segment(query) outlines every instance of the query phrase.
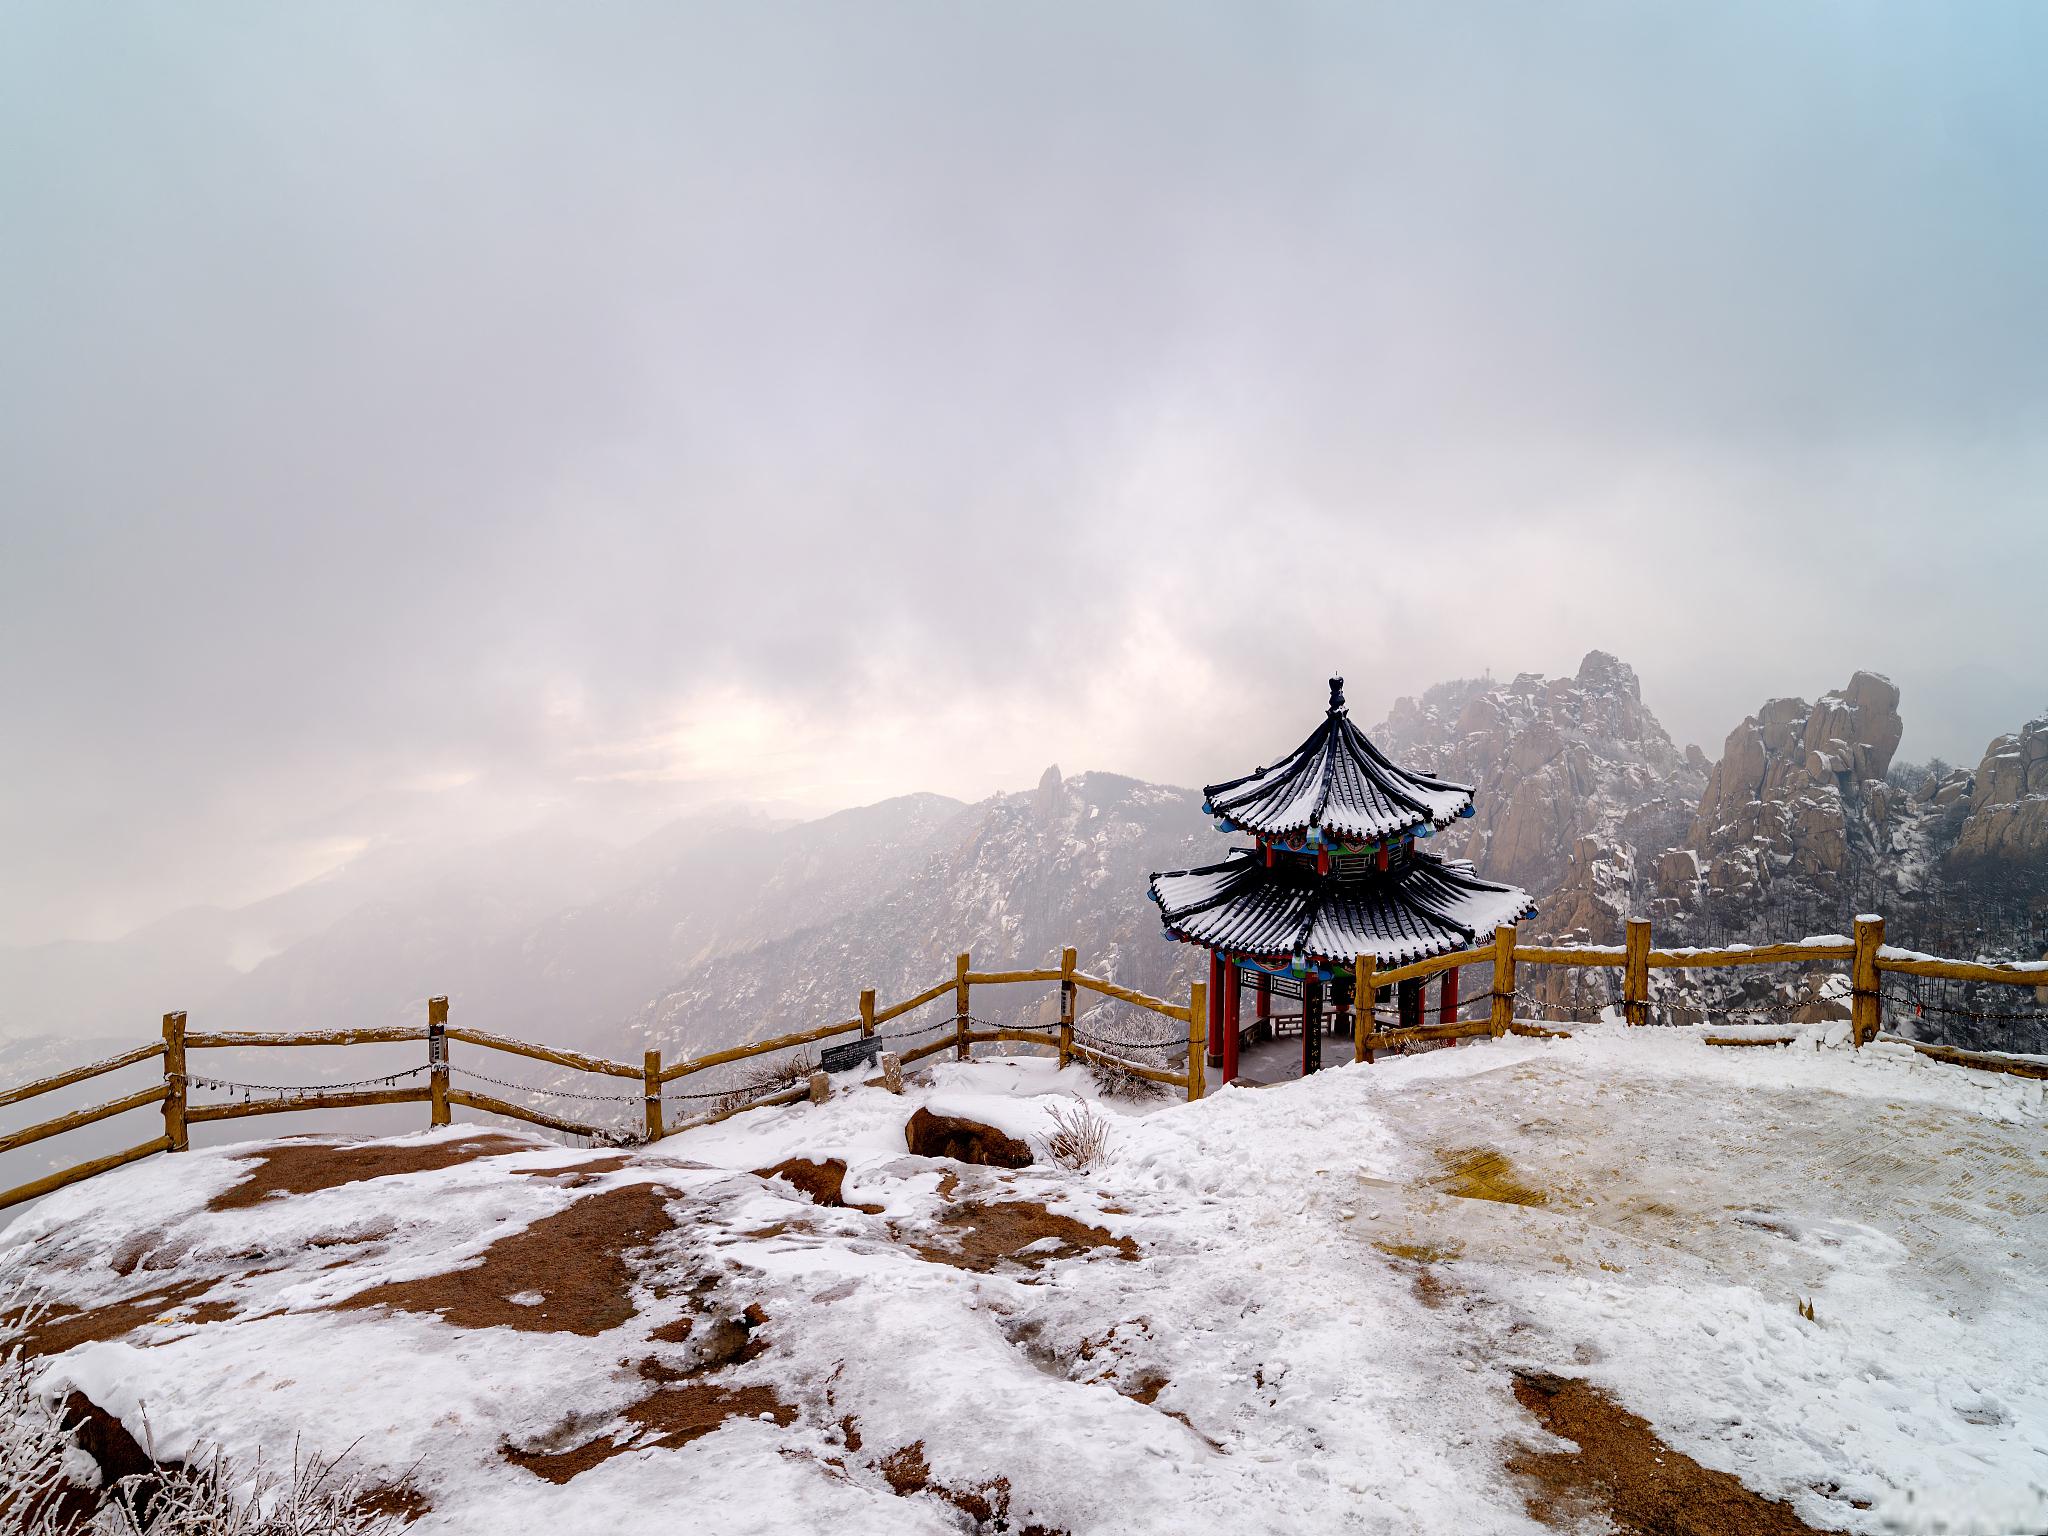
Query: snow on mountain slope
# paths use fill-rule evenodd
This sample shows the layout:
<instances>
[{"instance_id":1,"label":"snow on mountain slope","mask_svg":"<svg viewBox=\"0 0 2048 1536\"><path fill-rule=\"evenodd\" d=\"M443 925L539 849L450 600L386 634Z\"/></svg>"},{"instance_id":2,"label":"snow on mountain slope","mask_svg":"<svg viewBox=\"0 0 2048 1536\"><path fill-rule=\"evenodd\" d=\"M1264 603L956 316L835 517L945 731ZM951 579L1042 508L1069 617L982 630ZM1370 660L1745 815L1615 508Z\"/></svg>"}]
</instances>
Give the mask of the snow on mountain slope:
<instances>
[{"instance_id":1,"label":"snow on mountain slope","mask_svg":"<svg viewBox=\"0 0 2048 1536\"><path fill-rule=\"evenodd\" d=\"M253 1144L154 1160L52 1197L14 1227L3 1248L62 1308L37 1339L50 1389L78 1389L169 1458L214 1441L240 1457L343 1450L373 1483L408 1479L428 1505L417 1533L629 1529L667 1518L713 1532L1530 1532L1528 1457L1566 1453L1516 1401L1515 1371L1589 1379L1684 1453L1828 1528L1992 1533L2048 1523L2048 1179L2039 1084L1970 1074L1881 1047L1853 1053L1815 1034L1784 1050L1713 1051L1690 1032L1594 1029L1572 1040L1487 1042L1137 1114L1116 1109L1111 1157L1094 1171L997 1170L908 1155L902 1127L920 1104L1040 1137L1086 1079L1038 1060L945 1064L900 1099L843 1077L829 1103L750 1113L631 1154L581 1153L471 1127L382 1142ZM766 1169L792 1158L845 1160L844 1205L818 1205Z\"/></svg>"},{"instance_id":2,"label":"snow on mountain slope","mask_svg":"<svg viewBox=\"0 0 2048 1536\"><path fill-rule=\"evenodd\" d=\"M670 1059L852 1017L861 986L874 985L885 1005L952 974L956 953L970 950L979 968L1057 966L1061 946L1078 943L1082 969L1158 995L1184 998L1201 958L1189 947L1163 943L1157 910L1146 897L1150 872L1220 855L1226 845L1199 810L1199 793L1097 772L1063 779L1054 767L1031 793L997 796L953 820L918 869L888 880L882 872L838 913L750 948L721 955L688 971L642 1012L637 1028ZM975 1014L1006 1022L1033 1008L1050 1023L1051 995L988 991L974 1001Z\"/></svg>"}]
</instances>

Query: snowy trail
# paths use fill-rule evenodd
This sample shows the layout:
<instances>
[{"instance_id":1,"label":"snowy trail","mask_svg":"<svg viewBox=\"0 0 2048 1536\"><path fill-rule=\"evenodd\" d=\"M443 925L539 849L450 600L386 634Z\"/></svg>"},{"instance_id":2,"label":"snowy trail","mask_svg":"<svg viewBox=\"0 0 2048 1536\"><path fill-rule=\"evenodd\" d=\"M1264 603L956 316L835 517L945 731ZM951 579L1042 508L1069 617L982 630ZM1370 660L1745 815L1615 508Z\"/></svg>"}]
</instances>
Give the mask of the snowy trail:
<instances>
[{"instance_id":1,"label":"snowy trail","mask_svg":"<svg viewBox=\"0 0 2048 1536\"><path fill-rule=\"evenodd\" d=\"M1832 1528L1993 1533L2048 1525L2048 1175L2039 1084L1970 1074L1881 1049L1710 1050L1688 1032L1594 1028L1569 1041L1488 1041L1182 1105L1118 1109L1112 1160L1087 1174L963 1167L905 1155L902 1124L920 1103L1038 1138L1085 1078L1041 1061L945 1064L904 1098L849 1086L825 1104L751 1113L621 1161L517 1140L491 1157L218 1211L204 1208L252 1165L229 1150L141 1166L47 1201L7 1238L67 1305L100 1305L181 1279L200 1286L141 1328L70 1349L48 1367L175 1452L207 1438L288 1457L295 1436L392 1478L409 1470L434 1505L414 1531L593 1530L671 1510L705 1531L949 1531L974 1528L943 1490L1003 1501L1012 1527L1074 1532L1535 1532L1509 1458L1550 1442L1512 1395L1518 1367L1589 1378L1682 1451ZM333 1308L372 1286L432 1280L591 1198L658 1182L677 1221L639 1270L627 1319L591 1336L453 1324L420 1311ZM553 1455L608 1435L628 1444L627 1415L689 1358L661 1329L757 1307L763 1346L705 1379L788 1406L765 1418L738 1416L678 1449L630 1448L553 1483L510 1454ZM1031 1201L1136 1247L971 1268L934 1260L973 1211ZM747 1173L792 1157L845 1159L848 1209L816 1207L786 1184ZM914 1447L931 1488L895 1476ZM379 1146L436 1147L448 1131Z\"/></svg>"}]
</instances>

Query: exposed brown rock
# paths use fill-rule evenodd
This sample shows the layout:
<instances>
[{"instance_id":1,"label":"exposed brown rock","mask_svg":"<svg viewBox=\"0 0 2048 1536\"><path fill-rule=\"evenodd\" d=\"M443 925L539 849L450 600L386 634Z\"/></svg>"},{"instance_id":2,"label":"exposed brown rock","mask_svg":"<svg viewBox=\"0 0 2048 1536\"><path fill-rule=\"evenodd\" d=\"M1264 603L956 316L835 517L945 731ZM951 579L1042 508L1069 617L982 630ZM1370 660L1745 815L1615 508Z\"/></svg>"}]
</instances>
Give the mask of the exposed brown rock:
<instances>
[{"instance_id":1,"label":"exposed brown rock","mask_svg":"<svg viewBox=\"0 0 2048 1536\"><path fill-rule=\"evenodd\" d=\"M353 1506L360 1514L383 1517L408 1526L433 1510L432 1502L421 1490L409 1484L401 1483L367 1488L357 1495Z\"/></svg>"},{"instance_id":2,"label":"exposed brown rock","mask_svg":"<svg viewBox=\"0 0 2048 1536\"><path fill-rule=\"evenodd\" d=\"M242 1181L214 1197L207 1208L215 1212L250 1208L276 1195L303 1194L365 1180L435 1170L478 1158L533 1149L531 1143L493 1132L469 1137L406 1145L372 1141L359 1143L307 1140L282 1141L256 1150L252 1155L254 1165Z\"/></svg>"},{"instance_id":3,"label":"exposed brown rock","mask_svg":"<svg viewBox=\"0 0 2048 1536\"><path fill-rule=\"evenodd\" d=\"M814 1204L830 1207L847 1207L842 1194L847 1165L843 1159L831 1158L822 1161L792 1158L771 1167L754 1170L757 1176L764 1178L781 1178L803 1192ZM874 1215L883 1209L875 1205L855 1205L850 1208Z\"/></svg>"},{"instance_id":4,"label":"exposed brown rock","mask_svg":"<svg viewBox=\"0 0 2048 1536\"><path fill-rule=\"evenodd\" d=\"M939 1115L921 1106L905 1125L907 1149L915 1155L947 1158L955 1161L1007 1168L1022 1168L1033 1161L1029 1145L993 1127L964 1118Z\"/></svg>"},{"instance_id":5,"label":"exposed brown rock","mask_svg":"<svg viewBox=\"0 0 2048 1536\"><path fill-rule=\"evenodd\" d=\"M634 1183L582 1197L566 1209L490 1246L476 1265L438 1275L378 1285L335 1304L338 1311L382 1307L437 1314L453 1326L468 1328L506 1327L527 1332L564 1332L591 1337L629 1321L636 1314L630 1293L634 1276L628 1257L651 1244L674 1225L666 1203L670 1193L658 1185ZM537 1292L540 1302L525 1306L509 1298Z\"/></svg>"},{"instance_id":6,"label":"exposed brown rock","mask_svg":"<svg viewBox=\"0 0 2048 1536\"><path fill-rule=\"evenodd\" d=\"M627 1409L624 1418L633 1427L622 1437L602 1436L571 1449L555 1452L521 1450L508 1445L500 1450L505 1460L553 1483L561 1484L623 1452L654 1449L675 1450L709 1434L733 1417L770 1417L779 1427L787 1427L797 1418L794 1406L782 1401L771 1387L756 1385L732 1387L700 1383L657 1390Z\"/></svg>"},{"instance_id":7,"label":"exposed brown rock","mask_svg":"<svg viewBox=\"0 0 2048 1536\"><path fill-rule=\"evenodd\" d=\"M989 1272L1007 1260L1034 1269L1050 1261L1084 1256L1109 1247L1121 1261L1135 1261L1141 1254L1134 1240L1047 1210L1038 1202L1016 1200L997 1203L968 1202L950 1207L941 1216L933 1236L943 1241L912 1243L915 1252L927 1260L978 1272ZM1021 1251L1050 1237L1052 1244L1028 1253Z\"/></svg>"},{"instance_id":8,"label":"exposed brown rock","mask_svg":"<svg viewBox=\"0 0 2048 1536\"><path fill-rule=\"evenodd\" d=\"M1666 1445L1646 1423L1582 1380L1530 1373L1517 1376L1514 1389L1518 1401L1550 1432L1577 1444L1577 1450L1516 1453L1508 1469L1530 1482L1526 1497L1530 1516L1561 1530L1578 1529L1591 1518L1604 1517L1621 1536L1798 1536L1818 1530L1798 1518L1787 1505L1757 1494L1726 1473L1710 1470Z\"/></svg>"},{"instance_id":9,"label":"exposed brown rock","mask_svg":"<svg viewBox=\"0 0 2048 1536\"><path fill-rule=\"evenodd\" d=\"M120 1338L144 1325L155 1322L218 1282L209 1276L158 1289L82 1311L51 1306L29 1320L19 1336L24 1356L32 1358L59 1354L77 1346ZM22 1316L18 1312L0 1319L0 1325L13 1326Z\"/></svg>"}]
</instances>

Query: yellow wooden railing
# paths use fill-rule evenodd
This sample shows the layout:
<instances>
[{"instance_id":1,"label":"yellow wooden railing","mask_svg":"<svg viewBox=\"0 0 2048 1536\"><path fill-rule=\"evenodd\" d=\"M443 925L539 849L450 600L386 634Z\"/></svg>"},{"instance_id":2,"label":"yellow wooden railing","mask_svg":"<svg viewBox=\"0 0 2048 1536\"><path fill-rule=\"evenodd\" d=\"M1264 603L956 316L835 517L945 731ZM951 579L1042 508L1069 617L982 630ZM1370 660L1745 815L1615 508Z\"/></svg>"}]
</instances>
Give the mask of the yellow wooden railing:
<instances>
[{"instance_id":1,"label":"yellow wooden railing","mask_svg":"<svg viewBox=\"0 0 2048 1536\"><path fill-rule=\"evenodd\" d=\"M618 1133L450 1084L451 1048L459 1044L637 1084L619 1098L644 1106L640 1140L652 1141L756 1107L794 1102L812 1091L808 1081L771 1093L750 1093L744 1086L688 1096L717 1106L672 1127L665 1122L664 1088L708 1069L846 1036L874 1039L882 1026L950 995L955 1006L952 1030L898 1054L904 1064L950 1049L963 1061L976 1043L1025 1043L1053 1049L1062 1068L1078 1058L1183 1090L1191 1101L1204 1094L1207 983L1195 982L1181 1005L1078 971L1074 948L1066 948L1059 967L976 972L967 953L958 954L953 975L897 1003L878 1007L873 988L861 990L853 1018L665 1064L660 1051L648 1050L637 1065L449 1024L447 998L430 998L426 1026L290 1032L188 1032L182 1011L163 1015L161 1040L0 1093L0 1108L161 1057L161 1083L0 1136L0 1154L134 1110L160 1105L163 1133L144 1142L0 1192L0 1210L159 1152L186 1151L191 1124L286 1112L427 1103L432 1126L448 1125L457 1106L580 1136L613 1137ZM1650 970L1845 962L1850 966L1853 1040L1859 1048L1882 1028L1881 976L1886 972L1973 983L2048 986L2048 963L1983 964L1920 956L1885 948L1883 919L1857 918L1852 942L1816 941L1709 949L1655 949L1647 920L1629 920L1623 946L1522 944L1514 927L1499 927L1491 944L1378 971L1370 957L1355 962L1354 1060L1371 1061L1377 1049L1478 1036L1563 1034L1516 1018L1517 969L1531 965L1622 969L1624 1017L1633 1025L1648 1022ZM187 1053L191 1051L426 1043L428 1065L389 1075L392 1079L428 1073L425 1087L347 1085L306 1096L191 1105ZM1186 1024L1186 1070L1175 1073L1118 1057L1102 1042L1075 1038L1076 997L1083 990ZM1491 964L1493 981L1487 1018L1382 1030L1370 1001L1378 990L1472 964ZM978 1028L969 1006L973 987L1059 985L1059 1018L1053 1029ZM1944 1062L2048 1078L2048 1063L1907 1041L1916 1051ZM1757 1043L1752 1036L1717 1043Z\"/></svg>"},{"instance_id":2,"label":"yellow wooden railing","mask_svg":"<svg viewBox=\"0 0 2048 1536\"><path fill-rule=\"evenodd\" d=\"M451 1084L451 1048L458 1044L635 1083L639 1091L618 1097L641 1102L644 1118L638 1140L652 1141L756 1107L794 1102L812 1091L808 1082L772 1093L750 1093L744 1085L691 1096L718 1106L671 1128L665 1123L664 1090L668 1085L720 1066L847 1036L874 1038L879 1027L950 995L954 1003L953 1027L940 1037L899 1053L906 1064L951 1048L964 1061L975 1044L1005 1042L1041 1045L1056 1051L1061 1069L1074 1059L1105 1064L1150 1081L1184 1089L1190 1100L1202 1097L1206 985L1197 981L1181 1005L1078 971L1074 948L1067 948L1058 968L975 972L968 953L957 955L954 975L898 1003L877 1008L873 988L862 990L854 1018L669 1063L653 1049L636 1065L450 1024L446 997L429 998L426 1026L280 1032L192 1032L182 1011L163 1015L161 1039L113 1057L0 1092L0 1108L161 1057L163 1080L143 1090L0 1136L0 1154L152 1104L161 1106L163 1133L135 1146L45 1175L0 1194L0 1210L159 1152L186 1151L190 1124L300 1111L426 1103L431 1126L448 1125L457 1106L572 1134L615 1139L616 1132ZM428 1063L375 1081L427 1074L425 1086L358 1086L215 1104L190 1104L192 1083L212 1081L187 1069L187 1052L223 1049L380 1045L425 1043ZM1186 1071L1173 1072L1129 1061L1074 1035L1077 993L1083 989L1188 1025ZM972 988L1047 983L1059 985L1059 1021L1053 1029L979 1028L970 1010Z\"/></svg>"}]
</instances>

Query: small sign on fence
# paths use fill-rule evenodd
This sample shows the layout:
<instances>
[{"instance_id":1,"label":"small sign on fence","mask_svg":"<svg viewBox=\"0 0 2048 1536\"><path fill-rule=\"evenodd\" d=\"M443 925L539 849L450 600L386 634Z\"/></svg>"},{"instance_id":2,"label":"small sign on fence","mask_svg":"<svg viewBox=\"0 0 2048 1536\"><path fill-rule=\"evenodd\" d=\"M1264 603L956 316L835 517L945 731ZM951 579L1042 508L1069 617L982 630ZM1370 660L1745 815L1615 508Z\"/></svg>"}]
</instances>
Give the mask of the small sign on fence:
<instances>
[{"instance_id":1,"label":"small sign on fence","mask_svg":"<svg viewBox=\"0 0 2048 1536\"><path fill-rule=\"evenodd\" d=\"M870 1037L855 1040L822 1049L819 1061L820 1069L827 1073L834 1073L872 1064L882 1043L879 1038Z\"/></svg>"}]
</instances>

